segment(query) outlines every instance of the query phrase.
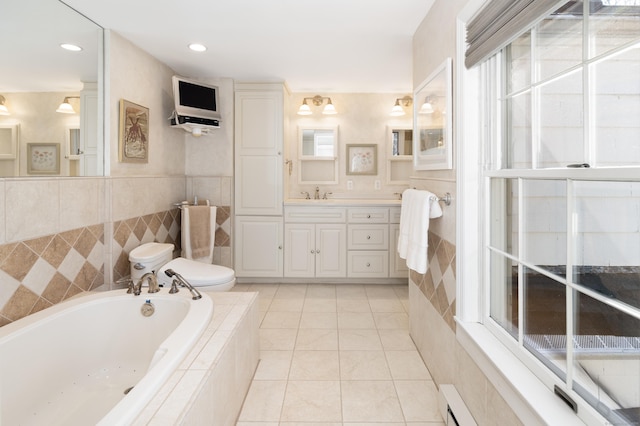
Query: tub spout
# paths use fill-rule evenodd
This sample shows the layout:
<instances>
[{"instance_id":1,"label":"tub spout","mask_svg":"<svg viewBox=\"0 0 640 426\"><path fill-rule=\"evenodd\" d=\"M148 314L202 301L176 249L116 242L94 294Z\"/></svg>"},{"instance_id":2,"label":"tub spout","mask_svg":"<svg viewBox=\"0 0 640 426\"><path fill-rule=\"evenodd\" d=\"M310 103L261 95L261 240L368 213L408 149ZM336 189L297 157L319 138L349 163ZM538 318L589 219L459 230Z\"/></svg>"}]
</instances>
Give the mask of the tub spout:
<instances>
[{"instance_id":1,"label":"tub spout","mask_svg":"<svg viewBox=\"0 0 640 426\"><path fill-rule=\"evenodd\" d=\"M202 298L202 296L198 290L194 288L191 284L178 273L171 269L166 269L165 274L169 277L174 277L174 280L177 280L180 285L187 288L191 292L193 301Z\"/></svg>"},{"instance_id":2,"label":"tub spout","mask_svg":"<svg viewBox=\"0 0 640 426\"><path fill-rule=\"evenodd\" d=\"M154 273L150 272L144 274L138 282L133 288L133 293L136 297L141 294L142 285L146 279L148 282L148 293L155 293L159 291L159 286L157 278Z\"/></svg>"}]
</instances>

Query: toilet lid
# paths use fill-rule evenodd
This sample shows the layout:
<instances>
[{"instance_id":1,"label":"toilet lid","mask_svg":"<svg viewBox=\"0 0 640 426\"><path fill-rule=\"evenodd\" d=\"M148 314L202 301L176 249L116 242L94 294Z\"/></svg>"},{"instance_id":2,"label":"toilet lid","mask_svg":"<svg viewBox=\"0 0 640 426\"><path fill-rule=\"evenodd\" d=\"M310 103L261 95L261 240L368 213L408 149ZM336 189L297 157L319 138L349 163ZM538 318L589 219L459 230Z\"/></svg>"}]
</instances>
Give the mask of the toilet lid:
<instances>
[{"instance_id":1,"label":"toilet lid","mask_svg":"<svg viewBox=\"0 0 640 426\"><path fill-rule=\"evenodd\" d=\"M220 265L209 264L183 258L176 258L164 265L157 274L159 279L170 284L172 280L163 272L167 269L172 269L179 274L193 286L196 287L224 284L234 280L235 274L234 270Z\"/></svg>"}]
</instances>

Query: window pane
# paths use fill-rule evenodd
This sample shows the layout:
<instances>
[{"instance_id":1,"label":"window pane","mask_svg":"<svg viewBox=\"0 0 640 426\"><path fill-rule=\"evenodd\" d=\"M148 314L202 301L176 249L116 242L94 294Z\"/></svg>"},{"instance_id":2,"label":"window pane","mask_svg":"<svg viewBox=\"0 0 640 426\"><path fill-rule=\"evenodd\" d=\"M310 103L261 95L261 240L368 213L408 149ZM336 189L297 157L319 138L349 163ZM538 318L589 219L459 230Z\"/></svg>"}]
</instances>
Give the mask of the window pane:
<instances>
[{"instance_id":1,"label":"window pane","mask_svg":"<svg viewBox=\"0 0 640 426\"><path fill-rule=\"evenodd\" d=\"M636 0L591 0L591 7L589 23L589 27L592 50L590 57L598 56L640 38L640 2Z\"/></svg>"},{"instance_id":2,"label":"window pane","mask_svg":"<svg viewBox=\"0 0 640 426\"><path fill-rule=\"evenodd\" d=\"M513 179L493 179L491 187L491 214L492 218L490 236L491 246L518 257L518 198L517 193L518 187L517 180Z\"/></svg>"},{"instance_id":3,"label":"window pane","mask_svg":"<svg viewBox=\"0 0 640 426\"><path fill-rule=\"evenodd\" d=\"M576 294L575 312L576 329L574 339L574 390L609 420L613 424L637 424L637 409L640 405L640 320L617 310L584 294Z\"/></svg>"},{"instance_id":4,"label":"window pane","mask_svg":"<svg viewBox=\"0 0 640 426\"><path fill-rule=\"evenodd\" d=\"M592 72L595 104L593 108L597 161L597 166L615 166L640 165L640 107L640 43L634 48L628 49L617 55L592 65Z\"/></svg>"},{"instance_id":5,"label":"window pane","mask_svg":"<svg viewBox=\"0 0 640 426\"><path fill-rule=\"evenodd\" d=\"M507 94L527 88L531 85L531 33L527 32L514 41L507 47L505 52L506 64Z\"/></svg>"},{"instance_id":6,"label":"window pane","mask_svg":"<svg viewBox=\"0 0 640 426\"><path fill-rule=\"evenodd\" d=\"M640 309L640 182L600 182L576 181L574 184L577 240L576 241L573 280L595 291Z\"/></svg>"},{"instance_id":7,"label":"window pane","mask_svg":"<svg viewBox=\"0 0 640 426\"><path fill-rule=\"evenodd\" d=\"M582 1L572 1L562 8L542 21L536 28L535 49L536 62L538 75L536 81L545 80L582 62Z\"/></svg>"},{"instance_id":8,"label":"window pane","mask_svg":"<svg viewBox=\"0 0 640 426\"><path fill-rule=\"evenodd\" d=\"M525 267L524 281L524 331L525 335L524 346L557 375L564 379L566 371L566 287L558 282Z\"/></svg>"},{"instance_id":9,"label":"window pane","mask_svg":"<svg viewBox=\"0 0 640 426\"><path fill-rule=\"evenodd\" d=\"M546 168L565 167L569 164L586 162L583 129L583 92L582 71L578 71L566 75L540 87L540 102L539 103L540 125L539 143L537 155L538 159L538 168Z\"/></svg>"},{"instance_id":10,"label":"window pane","mask_svg":"<svg viewBox=\"0 0 640 426\"><path fill-rule=\"evenodd\" d=\"M531 118L531 93L527 91L507 100L507 135L505 139L507 147L506 162L506 168L513 169L525 169L532 168L532 148L531 143L532 139Z\"/></svg>"},{"instance_id":11,"label":"window pane","mask_svg":"<svg viewBox=\"0 0 640 426\"><path fill-rule=\"evenodd\" d=\"M517 340L518 332L518 270L517 263L499 254L492 252L490 256L491 268L491 290L490 317L494 320L512 336Z\"/></svg>"},{"instance_id":12,"label":"window pane","mask_svg":"<svg viewBox=\"0 0 640 426\"><path fill-rule=\"evenodd\" d=\"M559 180L524 180L524 209L522 213L524 217L524 227L523 231L524 245L524 253L521 254L521 258L528 263L533 264L561 277L565 278L567 249L566 244L567 235L566 208L566 182Z\"/></svg>"}]
</instances>

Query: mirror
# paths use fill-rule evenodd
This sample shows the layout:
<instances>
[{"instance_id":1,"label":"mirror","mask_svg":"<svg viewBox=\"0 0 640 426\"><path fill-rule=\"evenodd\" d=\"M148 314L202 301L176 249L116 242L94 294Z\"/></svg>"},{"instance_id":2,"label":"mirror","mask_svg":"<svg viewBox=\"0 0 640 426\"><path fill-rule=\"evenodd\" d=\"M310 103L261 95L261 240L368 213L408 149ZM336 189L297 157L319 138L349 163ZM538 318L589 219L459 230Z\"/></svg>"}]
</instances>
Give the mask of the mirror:
<instances>
[{"instance_id":1,"label":"mirror","mask_svg":"<svg viewBox=\"0 0 640 426\"><path fill-rule=\"evenodd\" d=\"M413 152L412 148L413 142L413 128L390 128L390 134L389 139L391 146L391 155L395 157L407 156L411 157Z\"/></svg>"},{"instance_id":2,"label":"mirror","mask_svg":"<svg viewBox=\"0 0 640 426\"><path fill-rule=\"evenodd\" d=\"M413 170L412 160L413 144L413 129L410 123L407 125L399 125L387 126L387 131L388 151L390 155L387 158L387 183L392 185L399 184L408 184Z\"/></svg>"},{"instance_id":3,"label":"mirror","mask_svg":"<svg viewBox=\"0 0 640 426\"><path fill-rule=\"evenodd\" d=\"M51 175L62 176L90 176L103 175L103 122L99 103L103 98L102 67L103 43L103 29L99 26L59 1L48 0L6 2L0 15L0 36L4 40L12 40L3 44L2 75L0 82L0 92L9 115L0 115L0 126L19 126L16 142L16 154L14 158L0 157L0 177L20 176L29 178L28 150L28 144L55 143L62 147L68 146L70 128L80 129L75 152L82 157L76 159L61 154L59 172ZM55 111L66 97L74 113L60 113ZM61 43L71 43L82 48L79 52L62 49Z\"/></svg>"},{"instance_id":4,"label":"mirror","mask_svg":"<svg viewBox=\"0 0 640 426\"><path fill-rule=\"evenodd\" d=\"M334 184L338 182L337 157L338 135L338 126L332 127L299 127L298 132L299 136L298 153L299 166L298 181L301 184Z\"/></svg>"},{"instance_id":5,"label":"mirror","mask_svg":"<svg viewBox=\"0 0 640 426\"><path fill-rule=\"evenodd\" d=\"M300 146L300 156L309 158L310 157L336 157L336 149L337 129L333 127L329 128L299 128Z\"/></svg>"},{"instance_id":6,"label":"mirror","mask_svg":"<svg viewBox=\"0 0 640 426\"><path fill-rule=\"evenodd\" d=\"M448 57L418 88L414 94L414 122L413 149L414 169L419 170L440 170L452 168L452 141L451 137L452 131L452 59Z\"/></svg>"}]
</instances>

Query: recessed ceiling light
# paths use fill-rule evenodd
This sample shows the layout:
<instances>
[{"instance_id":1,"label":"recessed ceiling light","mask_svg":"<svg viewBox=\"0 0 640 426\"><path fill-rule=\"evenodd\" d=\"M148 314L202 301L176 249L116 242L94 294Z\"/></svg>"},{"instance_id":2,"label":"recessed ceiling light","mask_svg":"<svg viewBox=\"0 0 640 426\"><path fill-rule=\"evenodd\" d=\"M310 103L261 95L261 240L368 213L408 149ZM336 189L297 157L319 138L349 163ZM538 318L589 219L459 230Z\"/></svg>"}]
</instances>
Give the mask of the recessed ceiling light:
<instances>
[{"instance_id":1,"label":"recessed ceiling light","mask_svg":"<svg viewBox=\"0 0 640 426\"><path fill-rule=\"evenodd\" d=\"M77 52L82 50L83 49L79 46L72 44L64 43L59 46L62 47L64 49L71 51Z\"/></svg>"},{"instance_id":2,"label":"recessed ceiling light","mask_svg":"<svg viewBox=\"0 0 640 426\"><path fill-rule=\"evenodd\" d=\"M193 43L188 46L192 51L201 52L205 51L208 49L204 45L196 43Z\"/></svg>"}]
</instances>

